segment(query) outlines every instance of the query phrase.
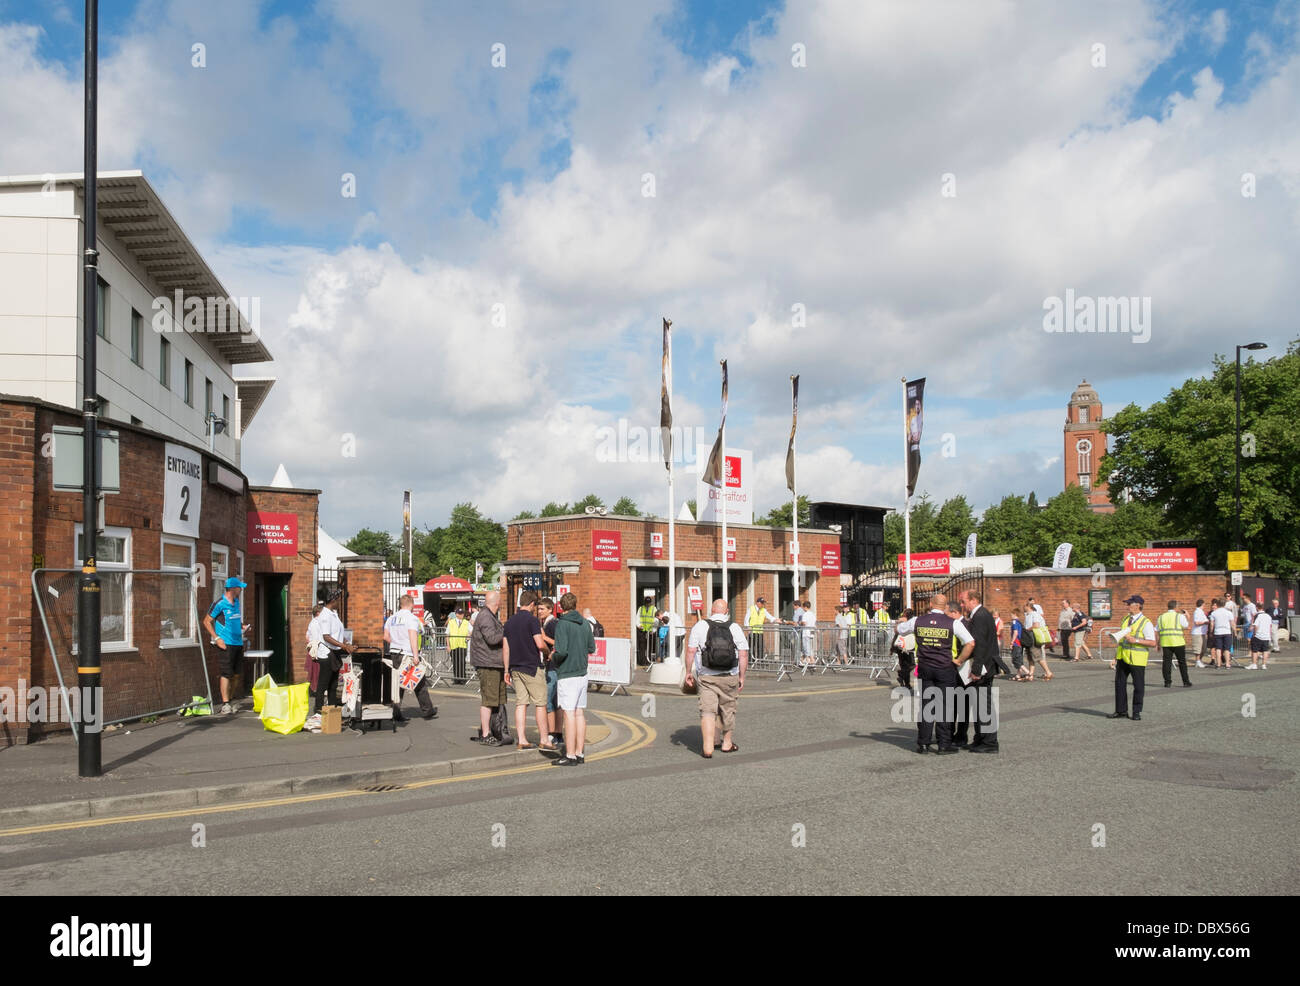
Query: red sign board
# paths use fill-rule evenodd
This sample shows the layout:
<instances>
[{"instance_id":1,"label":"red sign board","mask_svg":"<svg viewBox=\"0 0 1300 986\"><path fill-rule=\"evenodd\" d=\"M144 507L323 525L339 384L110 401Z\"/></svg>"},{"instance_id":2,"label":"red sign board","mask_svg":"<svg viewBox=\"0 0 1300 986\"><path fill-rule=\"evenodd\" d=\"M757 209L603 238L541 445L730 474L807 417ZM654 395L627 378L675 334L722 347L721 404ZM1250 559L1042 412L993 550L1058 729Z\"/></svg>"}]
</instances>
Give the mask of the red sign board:
<instances>
[{"instance_id":1,"label":"red sign board","mask_svg":"<svg viewBox=\"0 0 1300 986\"><path fill-rule=\"evenodd\" d=\"M597 665L603 668L607 661L607 653L606 638L602 637L595 638L596 650L594 653L588 655L588 665Z\"/></svg>"},{"instance_id":2,"label":"red sign board","mask_svg":"<svg viewBox=\"0 0 1300 986\"><path fill-rule=\"evenodd\" d=\"M470 584L452 575L446 575L429 579L424 586L424 591L435 593L468 593L472 591Z\"/></svg>"},{"instance_id":3,"label":"red sign board","mask_svg":"<svg viewBox=\"0 0 1300 986\"><path fill-rule=\"evenodd\" d=\"M1287 594L1287 607L1289 612L1294 612L1296 604L1295 595L1295 589L1288 589Z\"/></svg>"},{"instance_id":4,"label":"red sign board","mask_svg":"<svg viewBox=\"0 0 1300 986\"><path fill-rule=\"evenodd\" d=\"M247 546L249 555L294 556L298 553L298 515L294 513L266 513L248 512L247 517Z\"/></svg>"},{"instance_id":5,"label":"red sign board","mask_svg":"<svg viewBox=\"0 0 1300 986\"><path fill-rule=\"evenodd\" d=\"M1124 572L1182 571L1195 571L1197 567L1197 548L1136 548L1124 550Z\"/></svg>"},{"instance_id":6,"label":"red sign board","mask_svg":"<svg viewBox=\"0 0 1300 986\"><path fill-rule=\"evenodd\" d=\"M917 553L910 554L910 571L912 575L946 575L950 573L951 554L947 552L931 552ZM901 572L905 569L905 554L898 554L898 566Z\"/></svg>"},{"instance_id":7,"label":"red sign board","mask_svg":"<svg viewBox=\"0 0 1300 986\"><path fill-rule=\"evenodd\" d=\"M1257 604L1261 606L1265 604L1266 601L1265 596L1265 589L1262 587L1257 587L1255 591Z\"/></svg>"},{"instance_id":8,"label":"red sign board","mask_svg":"<svg viewBox=\"0 0 1300 986\"><path fill-rule=\"evenodd\" d=\"M618 571L621 567L621 532L611 531L593 530L591 534L592 544L592 566L595 571Z\"/></svg>"},{"instance_id":9,"label":"red sign board","mask_svg":"<svg viewBox=\"0 0 1300 986\"><path fill-rule=\"evenodd\" d=\"M726 538L726 557L727 561L736 561L736 538L730 536Z\"/></svg>"},{"instance_id":10,"label":"red sign board","mask_svg":"<svg viewBox=\"0 0 1300 986\"><path fill-rule=\"evenodd\" d=\"M725 485L728 487L740 488L742 486L741 463L741 458L737 456L725 456Z\"/></svg>"},{"instance_id":11,"label":"red sign board","mask_svg":"<svg viewBox=\"0 0 1300 986\"><path fill-rule=\"evenodd\" d=\"M840 563L840 544L823 544L821 558L821 574L838 576L841 570Z\"/></svg>"},{"instance_id":12,"label":"red sign board","mask_svg":"<svg viewBox=\"0 0 1300 986\"><path fill-rule=\"evenodd\" d=\"M652 532L650 536L651 552L652 559L661 559L663 556L663 534L659 532Z\"/></svg>"},{"instance_id":13,"label":"red sign board","mask_svg":"<svg viewBox=\"0 0 1300 986\"><path fill-rule=\"evenodd\" d=\"M690 609L694 611L703 611L703 599L701 587L694 585L687 586L690 606Z\"/></svg>"}]
</instances>

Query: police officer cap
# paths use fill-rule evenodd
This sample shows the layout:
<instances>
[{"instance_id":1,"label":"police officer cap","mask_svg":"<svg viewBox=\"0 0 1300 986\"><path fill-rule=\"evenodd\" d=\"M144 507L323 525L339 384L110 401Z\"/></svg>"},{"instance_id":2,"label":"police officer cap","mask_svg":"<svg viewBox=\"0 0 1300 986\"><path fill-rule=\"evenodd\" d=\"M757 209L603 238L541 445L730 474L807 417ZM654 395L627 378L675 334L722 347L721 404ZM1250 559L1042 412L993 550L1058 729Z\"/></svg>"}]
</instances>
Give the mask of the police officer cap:
<instances>
[{"instance_id":1,"label":"police officer cap","mask_svg":"<svg viewBox=\"0 0 1300 986\"><path fill-rule=\"evenodd\" d=\"M1136 595L1131 596L1124 600L1125 605L1126 604L1138 603L1136 604L1144 605L1145 601L1141 595L1134 594Z\"/></svg>"}]
</instances>

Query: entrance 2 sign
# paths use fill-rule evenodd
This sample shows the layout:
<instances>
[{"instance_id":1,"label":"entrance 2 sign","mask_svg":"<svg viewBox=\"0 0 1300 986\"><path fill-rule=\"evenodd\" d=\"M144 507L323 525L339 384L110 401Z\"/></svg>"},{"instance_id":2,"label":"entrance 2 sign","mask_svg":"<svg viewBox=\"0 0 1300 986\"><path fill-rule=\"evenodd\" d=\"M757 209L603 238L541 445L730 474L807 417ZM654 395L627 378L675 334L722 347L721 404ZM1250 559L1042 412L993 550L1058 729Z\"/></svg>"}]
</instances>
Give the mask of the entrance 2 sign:
<instances>
[{"instance_id":1,"label":"entrance 2 sign","mask_svg":"<svg viewBox=\"0 0 1300 986\"><path fill-rule=\"evenodd\" d=\"M1124 572L1182 571L1195 571L1197 567L1197 552L1195 548L1145 549L1135 549L1124 550Z\"/></svg>"}]
</instances>

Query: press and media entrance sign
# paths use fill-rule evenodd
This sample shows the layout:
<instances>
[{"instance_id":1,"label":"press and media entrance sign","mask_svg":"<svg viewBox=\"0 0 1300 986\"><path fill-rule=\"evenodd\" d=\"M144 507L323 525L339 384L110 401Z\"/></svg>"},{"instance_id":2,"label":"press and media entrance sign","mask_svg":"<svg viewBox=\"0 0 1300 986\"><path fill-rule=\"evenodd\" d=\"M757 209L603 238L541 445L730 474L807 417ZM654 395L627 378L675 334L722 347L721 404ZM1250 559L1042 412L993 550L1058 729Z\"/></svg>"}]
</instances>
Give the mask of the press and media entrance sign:
<instances>
[{"instance_id":1,"label":"press and media entrance sign","mask_svg":"<svg viewBox=\"0 0 1300 986\"><path fill-rule=\"evenodd\" d=\"M1136 548L1124 550L1124 572L1189 571L1195 571L1197 567L1197 550L1193 548Z\"/></svg>"},{"instance_id":2,"label":"press and media entrance sign","mask_svg":"<svg viewBox=\"0 0 1300 986\"><path fill-rule=\"evenodd\" d=\"M247 541L249 555L284 556L295 556L298 551L298 516L294 513L262 513L250 511L247 516Z\"/></svg>"}]
</instances>

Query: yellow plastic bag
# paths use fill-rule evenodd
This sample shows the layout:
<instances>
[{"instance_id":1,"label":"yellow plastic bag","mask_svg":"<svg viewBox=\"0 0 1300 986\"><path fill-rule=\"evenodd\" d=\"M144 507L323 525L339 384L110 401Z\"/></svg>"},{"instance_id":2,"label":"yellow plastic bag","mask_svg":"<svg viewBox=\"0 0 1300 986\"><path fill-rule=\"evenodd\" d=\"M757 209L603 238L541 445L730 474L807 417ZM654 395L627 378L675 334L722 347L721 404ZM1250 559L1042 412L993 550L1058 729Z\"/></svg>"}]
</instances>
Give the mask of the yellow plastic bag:
<instances>
[{"instance_id":1,"label":"yellow plastic bag","mask_svg":"<svg viewBox=\"0 0 1300 986\"><path fill-rule=\"evenodd\" d=\"M268 689L276 687L275 682L269 674L265 674L254 682L252 687L253 705L253 711L259 713L262 711L265 693Z\"/></svg>"},{"instance_id":2,"label":"yellow plastic bag","mask_svg":"<svg viewBox=\"0 0 1300 986\"><path fill-rule=\"evenodd\" d=\"M307 718L309 702L308 683L304 682L296 685L277 686L266 690L264 697L261 718L266 730L288 735L302 730Z\"/></svg>"}]
</instances>

